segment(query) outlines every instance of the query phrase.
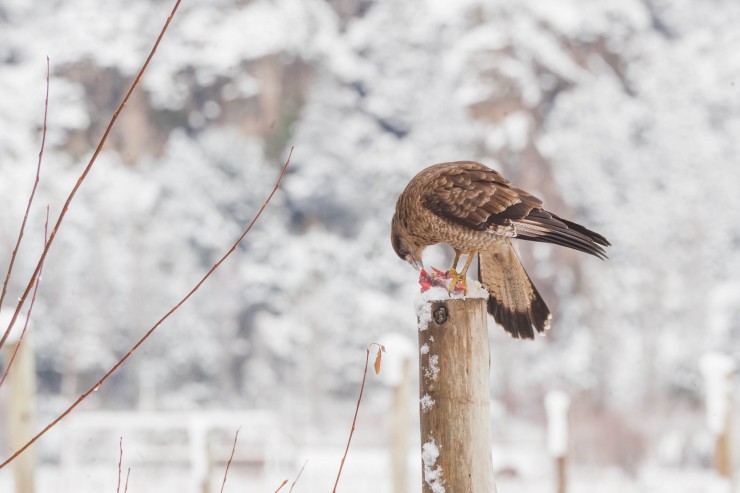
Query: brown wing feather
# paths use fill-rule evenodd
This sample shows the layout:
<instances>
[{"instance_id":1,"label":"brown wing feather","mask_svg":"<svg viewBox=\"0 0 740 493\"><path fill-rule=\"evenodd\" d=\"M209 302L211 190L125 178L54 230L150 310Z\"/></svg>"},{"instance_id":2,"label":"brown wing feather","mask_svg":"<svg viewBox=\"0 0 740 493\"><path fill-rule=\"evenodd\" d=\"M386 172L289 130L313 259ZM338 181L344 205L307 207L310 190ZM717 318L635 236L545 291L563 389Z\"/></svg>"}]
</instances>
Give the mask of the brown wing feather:
<instances>
[{"instance_id":1,"label":"brown wing feather","mask_svg":"<svg viewBox=\"0 0 740 493\"><path fill-rule=\"evenodd\" d=\"M514 226L517 233L517 238L531 241L552 243L588 253L602 259L607 259L604 247L611 246L607 239L601 235L573 222L561 218L542 209L534 209L523 219L515 221Z\"/></svg>"},{"instance_id":2,"label":"brown wing feather","mask_svg":"<svg viewBox=\"0 0 740 493\"><path fill-rule=\"evenodd\" d=\"M551 316L546 304L526 273L510 243L507 241L493 244L491 249L479 253L479 279L489 292L488 310L498 324L502 326L513 338L532 339L535 331L542 332L550 327Z\"/></svg>"},{"instance_id":3,"label":"brown wing feather","mask_svg":"<svg viewBox=\"0 0 740 493\"><path fill-rule=\"evenodd\" d=\"M436 215L475 230L483 231L493 226L509 226L513 220L525 218L531 210L542 206L541 200L513 186L497 172L481 164L473 162L457 162L443 164L434 178L426 187L422 200L423 205Z\"/></svg>"}]
</instances>

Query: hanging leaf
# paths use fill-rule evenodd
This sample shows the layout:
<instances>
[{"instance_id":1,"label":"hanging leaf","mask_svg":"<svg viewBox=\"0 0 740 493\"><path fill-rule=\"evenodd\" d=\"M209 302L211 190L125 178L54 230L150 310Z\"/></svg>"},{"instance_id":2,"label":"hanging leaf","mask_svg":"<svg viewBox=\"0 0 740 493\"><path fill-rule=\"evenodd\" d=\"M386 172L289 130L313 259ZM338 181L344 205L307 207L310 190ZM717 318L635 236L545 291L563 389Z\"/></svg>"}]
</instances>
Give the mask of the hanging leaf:
<instances>
[{"instance_id":1,"label":"hanging leaf","mask_svg":"<svg viewBox=\"0 0 740 493\"><path fill-rule=\"evenodd\" d=\"M376 375L380 373L382 354L385 350L384 346L380 345L379 346L379 347L375 361L374 366L375 371Z\"/></svg>"}]
</instances>

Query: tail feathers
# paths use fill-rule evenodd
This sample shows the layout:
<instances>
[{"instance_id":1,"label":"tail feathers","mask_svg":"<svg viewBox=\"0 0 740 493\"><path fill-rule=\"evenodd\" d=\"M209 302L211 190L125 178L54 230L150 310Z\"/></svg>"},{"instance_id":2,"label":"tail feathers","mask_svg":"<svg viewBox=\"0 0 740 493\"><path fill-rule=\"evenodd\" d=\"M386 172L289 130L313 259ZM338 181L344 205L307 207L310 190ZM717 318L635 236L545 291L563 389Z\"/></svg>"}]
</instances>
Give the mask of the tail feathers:
<instances>
[{"instance_id":1,"label":"tail feathers","mask_svg":"<svg viewBox=\"0 0 740 493\"><path fill-rule=\"evenodd\" d=\"M502 242L492 249L480 252L479 257L479 279L489 292L488 311L501 326L514 338L529 339L534 339L534 331L541 332L549 329L551 317L549 310L541 296L531 281L510 243Z\"/></svg>"},{"instance_id":2,"label":"tail feathers","mask_svg":"<svg viewBox=\"0 0 740 493\"><path fill-rule=\"evenodd\" d=\"M607 239L601 235L573 222L563 219L542 209L534 209L524 218L514 223L518 238L533 241L551 243L588 253L602 259L607 259L604 247L611 246Z\"/></svg>"}]
</instances>

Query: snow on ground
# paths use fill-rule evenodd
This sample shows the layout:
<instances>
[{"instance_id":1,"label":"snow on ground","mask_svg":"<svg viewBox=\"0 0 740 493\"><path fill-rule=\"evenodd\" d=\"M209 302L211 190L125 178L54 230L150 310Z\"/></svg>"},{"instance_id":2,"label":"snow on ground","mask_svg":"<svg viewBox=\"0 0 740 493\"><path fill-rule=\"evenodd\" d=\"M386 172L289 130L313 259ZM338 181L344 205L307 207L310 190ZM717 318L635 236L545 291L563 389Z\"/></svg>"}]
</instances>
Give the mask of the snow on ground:
<instances>
[{"instance_id":1,"label":"snow on ground","mask_svg":"<svg viewBox=\"0 0 740 493\"><path fill-rule=\"evenodd\" d=\"M600 469L584 469L575 467L569 471L569 493L622 493L626 491L637 493L731 493L727 483L706 470L690 469L644 469L634 479L616 470ZM225 493L241 491L271 493L287 478L292 483L304 461L308 461L305 469L294 489L294 493L324 493L330 491L335 479L341 454L341 447L308 447L294 450L299 459L293 467L274 471L266 475L255 473L249 465L235 463L230 467ZM110 459L86 466L83 472L70 478L60 467L47 465L40 468L38 475L38 493L98 493L102 491L115 491L117 479L117 457L114 452ZM388 457L384 450L376 448L353 447L344 468L339 490L355 493L392 493ZM194 486L188 468L175 466L154 468L139 462L131 463L125 449L123 467L132 466L128 492L145 493L201 493L200 489ZM499 493L522 493L551 491L555 480L548 475L552 470L546 465L541 473L532 477L512 477L500 472L496 480ZM409 453L408 460L410 486L408 493L421 492L421 462L418 453ZM211 489L219 492L226 463L215 464L210 478ZM0 491L12 491L11 471L1 471L0 476ZM128 450L132 456L136 451Z\"/></svg>"}]
</instances>

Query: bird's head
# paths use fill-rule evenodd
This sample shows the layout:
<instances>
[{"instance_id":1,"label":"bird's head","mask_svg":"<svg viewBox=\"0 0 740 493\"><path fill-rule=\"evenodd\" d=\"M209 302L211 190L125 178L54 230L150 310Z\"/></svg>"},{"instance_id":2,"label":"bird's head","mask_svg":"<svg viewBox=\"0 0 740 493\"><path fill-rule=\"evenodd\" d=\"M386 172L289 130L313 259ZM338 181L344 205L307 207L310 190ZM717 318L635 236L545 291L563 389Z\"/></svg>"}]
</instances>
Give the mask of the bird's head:
<instances>
[{"instance_id":1,"label":"bird's head","mask_svg":"<svg viewBox=\"0 0 740 493\"><path fill-rule=\"evenodd\" d=\"M408 262L418 270L423 269L422 255L425 245L415 242L413 237L408 232L404 226L398 221L397 216L393 217L391 232L391 243L396 254L402 259Z\"/></svg>"}]
</instances>

